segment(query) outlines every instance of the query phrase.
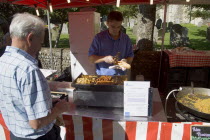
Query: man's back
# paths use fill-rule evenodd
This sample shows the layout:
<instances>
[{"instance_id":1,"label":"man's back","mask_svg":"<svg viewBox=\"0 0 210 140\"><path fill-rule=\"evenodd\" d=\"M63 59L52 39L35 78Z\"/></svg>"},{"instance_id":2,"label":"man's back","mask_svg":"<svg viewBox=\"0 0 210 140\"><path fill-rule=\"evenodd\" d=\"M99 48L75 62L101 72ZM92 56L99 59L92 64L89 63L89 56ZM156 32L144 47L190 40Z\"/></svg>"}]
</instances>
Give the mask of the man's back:
<instances>
[{"instance_id":1,"label":"man's back","mask_svg":"<svg viewBox=\"0 0 210 140\"><path fill-rule=\"evenodd\" d=\"M28 138L36 138L37 136L41 136L47 133L52 127L53 123L41 129L37 130L32 129L29 124L29 120L32 120L41 117L47 113L46 111L51 108L51 100L49 92L49 88L46 81L44 77L37 67L37 63L35 59L24 51L20 49L13 47L8 46L5 51L5 52L0 59L0 63L1 67L0 72L0 109L3 115L3 117L10 131L15 135L19 137ZM48 103L46 106L44 102Z\"/></svg>"}]
</instances>

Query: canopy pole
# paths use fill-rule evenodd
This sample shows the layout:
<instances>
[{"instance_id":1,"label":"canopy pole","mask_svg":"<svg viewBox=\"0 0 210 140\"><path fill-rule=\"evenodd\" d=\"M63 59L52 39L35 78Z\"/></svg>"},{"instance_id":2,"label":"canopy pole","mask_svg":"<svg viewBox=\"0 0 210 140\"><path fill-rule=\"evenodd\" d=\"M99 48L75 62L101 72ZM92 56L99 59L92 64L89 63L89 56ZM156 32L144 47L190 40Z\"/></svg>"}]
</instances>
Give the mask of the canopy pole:
<instances>
[{"instance_id":1,"label":"canopy pole","mask_svg":"<svg viewBox=\"0 0 210 140\"><path fill-rule=\"evenodd\" d=\"M52 41L51 36L51 31L50 22L49 9L47 9L47 14L48 28L49 38L50 52L50 57L51 69L54 69L53 63L52 50L52 43L51 39Z\"/></svg>"},{"instance_id":2,"label":"canopy pole","mask_svg":"<svg viewBox=\"0 0 210 140\"><path fill-rule=\"evenodd\" d=\"M163 56L163 50L165 49L164 44L164 40L166 28L166 19L167 7L167 3L165 3L164 8L164 20L163 25L162 40L161 50L160 59L159 71L158 80L158 88L160 84L161 69Z\"/></svg>"},{"instance_id":3,"label":"canopy pole","mask_svg":"<svg viewBox=\"0 0 210 140\"><path fill-rule=\"evenodd\" d=\"M163 26L162 39L161 51L163 51L164 48L165 50L164 44L164 40L166 28L166 18L167 14L166 16L167 10L167 3L165 3L164 8L164 19Z\"/></svg>"}]
</instances>

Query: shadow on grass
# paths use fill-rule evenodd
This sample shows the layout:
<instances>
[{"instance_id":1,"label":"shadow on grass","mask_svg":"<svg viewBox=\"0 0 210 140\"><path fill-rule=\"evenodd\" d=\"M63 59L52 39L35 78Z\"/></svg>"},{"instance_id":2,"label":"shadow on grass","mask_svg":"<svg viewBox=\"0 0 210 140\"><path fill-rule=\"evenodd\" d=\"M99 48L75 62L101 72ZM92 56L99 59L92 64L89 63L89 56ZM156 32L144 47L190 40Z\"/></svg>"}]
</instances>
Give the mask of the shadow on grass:
<instances>
[{"instance_id":1,"label":"shadow on grass","mask_svg":"<svg viewBox=\"0 0 210 140\"><path fill-rule=\"evenodd\" d=\"M59 40L58 47L59 48L70 48L69 41L70 40L66 38L62 38Z\"/></svg>"},{"instance_id":2,"label":"shadow on grass","mask_svg":"<svg viewBox=\"0 0 210 140\"><path fill-rule=\"evenodd\" d=\"M197 50L210 50L210 41L208 41L205 39L190 39L190 48Z\"/></svg>"},{"instance_id":3,"label":"shadow on grass","mask_svg":"<svg viewBox=\"0 0 210 140\"><path fill-rule=\"evenodd\" d=\"M163 45L158 44L153 47L157 50L161 50L161 46ZM164 48L162 49L172 49L174 48L170 45L164 45Z\"/></svg>"},{"instance_id":4,"label":"shadow on grass","mask_svg":"<svg viewBox=\"0 0 210 140\"><path fill-rule=\"evenodd\" d=\"M136 44L136 39L132 38L129 39L131 39L131 43L134 44Z\"/></svg>"},{"instance_id":5,"label":"shadow on grass","mask_svg":"<svg viewBox=\"0 0 210 140\"><path fill-rule=\"evenodd\" d=\"M197 50L210 50L210 41L208 41L205 39L190 39L190 44L189 48L191 48ZM164 48L167 49L172 49L175 48L170 45L164 45ZM161 49L161 45L160 44L156 44L158 45L155 45L155 49Z\"/></svg>"},{"instance_id":6,"label":"shadow on grass","mask_svg":"<svg viewBox=\"0 0 210 140\"><path fill-rule=\"evenodd\" d=\"M206 31L198 29L197 32L191 33L196 36L206 37Z\"/></svg>"}]
</instances>

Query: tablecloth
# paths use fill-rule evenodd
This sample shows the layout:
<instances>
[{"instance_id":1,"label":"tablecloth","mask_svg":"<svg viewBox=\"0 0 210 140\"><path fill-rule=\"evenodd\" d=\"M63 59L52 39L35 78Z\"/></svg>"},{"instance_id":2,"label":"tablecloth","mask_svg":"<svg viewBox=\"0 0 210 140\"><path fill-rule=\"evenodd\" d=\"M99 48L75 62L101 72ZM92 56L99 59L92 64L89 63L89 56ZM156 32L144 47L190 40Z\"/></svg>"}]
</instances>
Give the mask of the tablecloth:
<instances>
[{"instance_id":1,"label":"tablecloth","mask_svg":"<svg viewBox=\"0 0 210 140\"><path fill-rule=\"evenodd\" d=\"M65 140L190 140L190 131L191 125L203 125L210 126L210 123L196 122L177 122L172 123L168 122L151 122L129 121L117 121L102 119L86 117L66 115L63 116L65 122L65 126L62 130L62 139ZM3 121L0 113L0 140L10 140L9 136L9 132Z\"/></svg>"},{"instance_id":2,"label":"tablecloth","mask_svg":"<svg viewBox=\"0 0 210 140\"><path fill-rule=\"evenodd\" d=\"M210 67L210 51L203 51L191 50L187 50L179 51L174 49L172 50L165 50L169 57L169 63L170 67Z\"/></svg>"}]
</instances>

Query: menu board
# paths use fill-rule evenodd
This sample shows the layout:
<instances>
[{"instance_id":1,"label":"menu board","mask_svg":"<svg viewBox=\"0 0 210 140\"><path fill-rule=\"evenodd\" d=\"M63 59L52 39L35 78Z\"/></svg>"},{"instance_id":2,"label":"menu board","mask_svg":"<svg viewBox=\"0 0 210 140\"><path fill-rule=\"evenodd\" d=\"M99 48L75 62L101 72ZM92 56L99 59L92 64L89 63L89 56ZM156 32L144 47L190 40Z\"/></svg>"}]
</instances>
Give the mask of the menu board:
<instances>
[{"instance_id":1,"label":"menu board","mask_svg":"<svg viewBox=\"0 0 210 140\"><path fill-rule=\"evenodd\" d=\"M210 125L192 125L191 128L191 140L210 140Z\"/></svg>"}]
</instances>

